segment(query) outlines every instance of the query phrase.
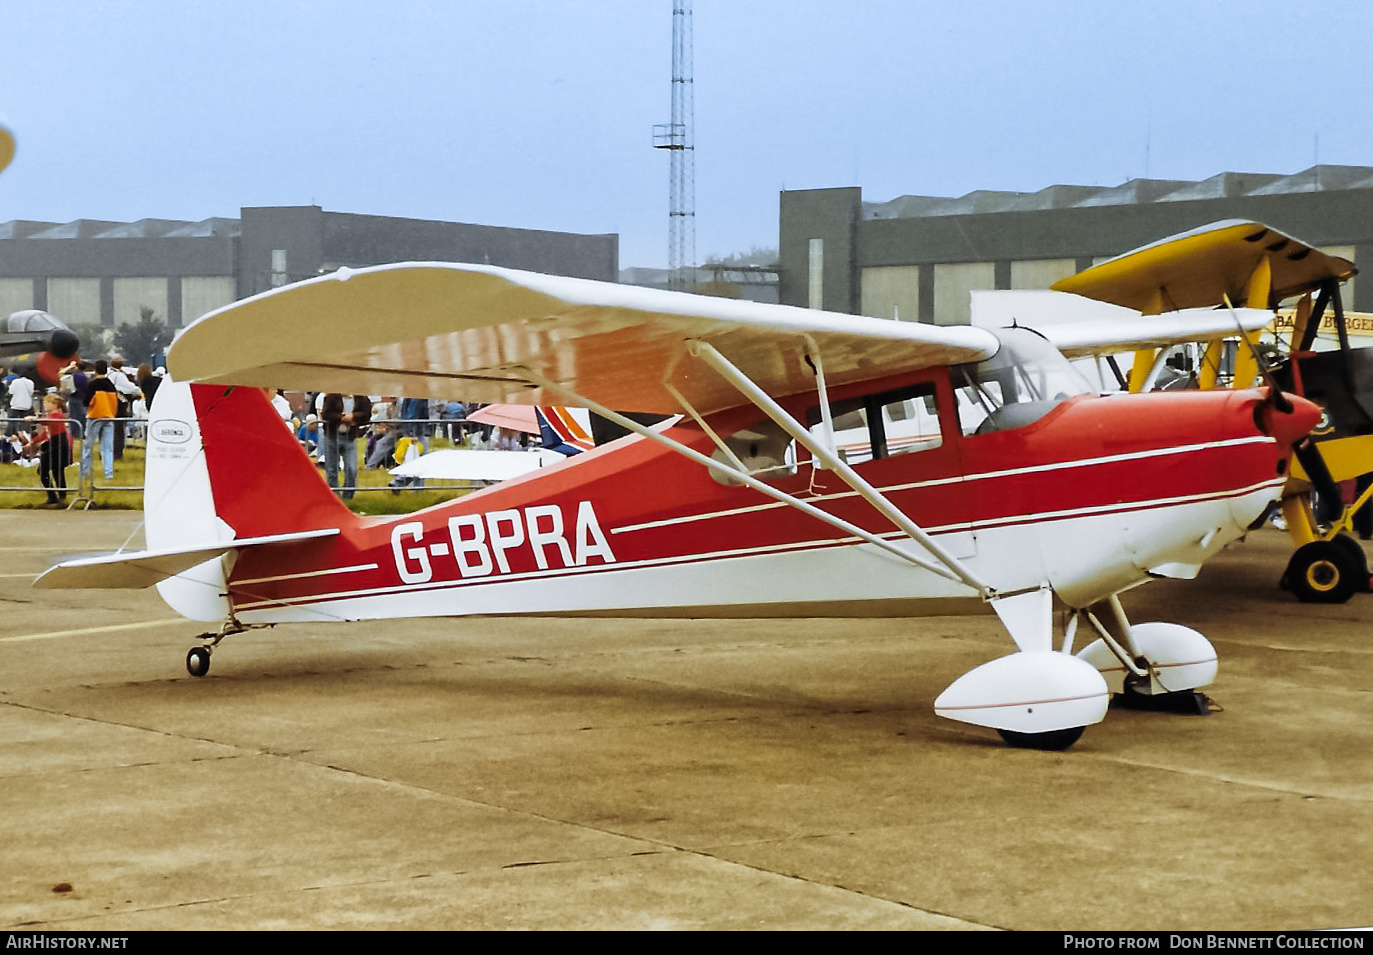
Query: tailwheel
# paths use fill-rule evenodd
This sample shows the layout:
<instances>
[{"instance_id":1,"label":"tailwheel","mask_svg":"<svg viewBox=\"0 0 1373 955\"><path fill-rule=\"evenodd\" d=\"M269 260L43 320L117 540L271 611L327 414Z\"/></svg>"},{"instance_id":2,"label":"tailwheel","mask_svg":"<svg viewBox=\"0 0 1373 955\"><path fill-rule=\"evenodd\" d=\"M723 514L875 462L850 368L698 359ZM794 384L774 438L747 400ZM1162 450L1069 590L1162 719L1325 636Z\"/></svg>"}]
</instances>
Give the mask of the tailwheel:
<instances>
[{"instance_id":1,"label":"tailwheel","mask_svg":"<svg viewBox=\"0 0 1373 955\"><path fill-rule=\"evenodd\" d=\"M198 646L190 649L186 657L186 667L189 674L195 677L202 677L206 675L210 667L211 654L209 646Z\"/></svg>"},{"instance_id":2,"label":"tailwheel","mask_svg":"<svg viewBox=\"0 0 1373 955\"><path fill-rule=\"evenodd\" d=\"M1347 545L1329 541L1319 540L1305 544L1293 554L1283 578L1287 586L1301 602L1320 603L1344 603L1360 588L1359 574L1364 574L1363 586L1367 586L1366 563L1362 568Z\"/></svg>"},{"instance_id":3,"label":"tailwheel","mask_svg":"<svg viewBox=\"0 0 1373 955\"><path fill-rule=\"evenodd\" d=\"M1081 726L1057 730L1034 733L1029 733L998 729L998 733L1009 746L1016 748L1049 751L1063 751L1073 745L1083 734L1085 727Z\"/></svg>"}]
</instances>

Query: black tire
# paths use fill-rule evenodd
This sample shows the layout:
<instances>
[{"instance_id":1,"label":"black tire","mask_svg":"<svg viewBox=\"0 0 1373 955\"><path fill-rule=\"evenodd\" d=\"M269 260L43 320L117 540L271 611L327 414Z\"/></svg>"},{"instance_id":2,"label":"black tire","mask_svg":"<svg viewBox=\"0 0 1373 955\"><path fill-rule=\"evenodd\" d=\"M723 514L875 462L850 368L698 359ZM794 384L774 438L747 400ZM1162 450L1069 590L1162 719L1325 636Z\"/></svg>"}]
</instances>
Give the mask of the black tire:
<instances>
[{"instance_id":1,"label":"black tire","mask_svg":"<svg viewBox=\"0 0 1373 955\"><path fill-rule=\"evenodd\" d=\"M1300 601L1310 603L1346 603L1361 585L1367 586L1366 568L1363 582L1359 580L1360 569L1359 564L1346 546L1329 541L1314 541L1302 546L1293 554L1284 577L1289 588Z\"/></svg>"},{"instance_id":2,"label":"black tire","mask_svg":"<svg viewBox=\"0 0 1373 955\"><path fill-rule=\"evenodd\" d=\"M1349 534L1339 533L1330 542L1341 547L1349 554L1353 563L1355 592L1369 592L1369 577L1367 557L1362 545Z\"/></svg>"},{"instance_id":3,"label":"black tire","mask_svg":"<svg viewBox=\"0 0 1373 955\"><path fill-rule=\"evenodd\" d=\"M188 652L186 658L186 667L189 674L195 677L203 677L209 672L211 655L209 649L205 647L193 647Z\"/></svg>"},{"instance_id":4,"label":"black tire","mask_svg":"<svg viewBox=\"0 0 1373 955\"><path fill-rule=\"evenodd\" d=\"M1063 751L1073 745L1083 734L1085 727L1076 727L1060 730L1037 733L1027 733L998 729L998 733L1009 746L1016 748L1049 751Z\"/></svg>"}]
</instances>

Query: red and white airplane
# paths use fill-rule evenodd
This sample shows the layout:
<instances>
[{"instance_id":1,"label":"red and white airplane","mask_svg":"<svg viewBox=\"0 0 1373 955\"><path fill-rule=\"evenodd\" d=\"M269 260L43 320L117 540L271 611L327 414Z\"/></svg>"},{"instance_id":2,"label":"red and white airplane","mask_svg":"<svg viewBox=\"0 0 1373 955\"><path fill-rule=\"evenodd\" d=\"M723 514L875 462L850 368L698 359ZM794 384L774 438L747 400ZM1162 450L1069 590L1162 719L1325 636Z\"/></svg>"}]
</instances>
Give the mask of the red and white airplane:
<instances>
[{"instance_id":1,"label":"red and white airplane","mask_svg":"<svg viewBox=\"0 0 1373 955\"><path fill-rule=\"evenodd\" d=\"M1259 390L1099 397L1047 341L1031 330L943 327L688 295L487 267L434 263L347 270L263 294L209 314L187 329L168 357L178 383L160 388L149 426L145 551L70 561L46 572L36 586L150 586L185 617L221 624L187 654L189 672L203 676L222 637L261 624L431 616L510 615L789 616L940 613L991 606L1008 630L1015 650L960 677L934 703L940 716L997 729L1011 744L1063 749L1106 713L1111 691L1150 697L1189 694L1214 679L1217 655L1202 634L1176 623L1129 623L1118 595L1154 577L1186 577L1270 510L1285 481L1290 448L1321 416L1313 404ZM590 408L634 433L536 472L411 515L383 518L358 517L337 500L275 416L259 388L280 387ZM680 417L652 425L613 409ZM1054 634L1055 608L1071 610L1062 634ZM1097 639L1074 655L1080 628Z\"/></svg>"}]
</instances>

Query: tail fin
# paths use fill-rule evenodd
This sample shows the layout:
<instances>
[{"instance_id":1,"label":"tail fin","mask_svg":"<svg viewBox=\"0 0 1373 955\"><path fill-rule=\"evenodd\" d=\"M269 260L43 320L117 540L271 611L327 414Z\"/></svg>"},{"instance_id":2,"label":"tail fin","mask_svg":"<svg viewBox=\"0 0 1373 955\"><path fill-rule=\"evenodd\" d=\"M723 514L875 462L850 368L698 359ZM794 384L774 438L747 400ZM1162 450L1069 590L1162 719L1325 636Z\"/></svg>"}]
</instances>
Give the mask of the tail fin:
<instances>
[{"instance_id":1,"label":"tail fin","mask_svg":"<svg viewBox=\"0 0 1373 955\"><path fill-rule=\"evenodd\" d=\"M191 549L242 539L346 527L358 520L328 487L309 458L259 388L181 384L166 380L158 389L150 414L144 496L146 537L149 550ZM226 582L233 555L225 555L158 584L159 593L173 609L193 619L214 620L227 618Z\"/></svg>"},{"instance_id":2,"label":"tail fin","mask_svg":"<svg viewBox=\"0 0 1373 955\"><path fill-rule=\"evenodd\" d=\"M542 447L566 455L575 455L596 446L589 432L589 425L584 427L575 417L572 409L556 406L537 406L535 410L536 419L540 428Z\"/></svg>"}]
</instances>

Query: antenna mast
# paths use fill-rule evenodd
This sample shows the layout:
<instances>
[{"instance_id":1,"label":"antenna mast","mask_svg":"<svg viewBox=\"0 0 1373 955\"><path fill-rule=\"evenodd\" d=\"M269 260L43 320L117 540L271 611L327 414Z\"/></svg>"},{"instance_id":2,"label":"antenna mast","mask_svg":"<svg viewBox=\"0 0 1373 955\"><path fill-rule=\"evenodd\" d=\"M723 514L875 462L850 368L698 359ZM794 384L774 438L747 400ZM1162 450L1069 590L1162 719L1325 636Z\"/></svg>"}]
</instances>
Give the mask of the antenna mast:
<instances>
[{"instance_id":1,"label":"antenna mast","mask_svg":"<svg viewBox=\"0 0 1373 955\"><path fill-rule=\"evenodd\" d=\"M671 289L691 291L695 285L694 138L692 130L694 119L691 0L673 0L673 27L671 123L654 125L654 147L670 151L669 225L669 281Z\"/></svg>"}]
</instances>

